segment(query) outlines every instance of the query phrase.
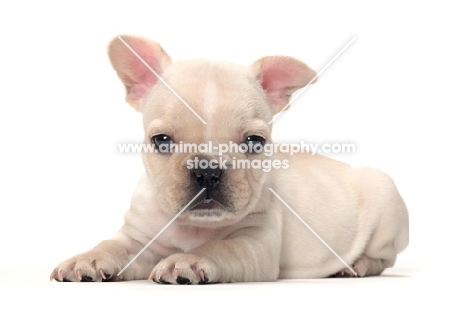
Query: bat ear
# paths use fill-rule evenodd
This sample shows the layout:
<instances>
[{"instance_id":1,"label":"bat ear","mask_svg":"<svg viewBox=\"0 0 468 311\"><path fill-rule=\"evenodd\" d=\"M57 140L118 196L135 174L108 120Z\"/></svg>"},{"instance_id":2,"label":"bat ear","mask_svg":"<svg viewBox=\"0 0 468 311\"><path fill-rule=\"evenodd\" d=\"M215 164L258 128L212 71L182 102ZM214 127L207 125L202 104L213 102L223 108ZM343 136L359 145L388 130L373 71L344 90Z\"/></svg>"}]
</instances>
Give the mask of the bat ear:
<instances>
[{"instance_id":1,"label":"bat ear","mask_svg":"<svg viewBox=\"0 0 468 311\"><path fill-rule=\"evenodd\" d=\"M145 102L145 98L152 86L158 82L158 78L156 74L161 75L172 63L171 59L158 43L152 41L144 38L125 35L117 37L111 41L108 47L108 55L113 68L116 70L117 74L123 83L126 89L126 101L138 111L142 111Z\"/></svg>"},{"instance_id":2,"label":"bat ear","mask_svg":"<svg viewBox=\"0 0 468 311\"><path fill-rule=\"evenodd\" d=\"M269 101L273 111L275 114L282 110L285 105L289 102L291 94L295 92L296 90L305 86L310 82L315 82L316 72L310 68L304 63L291 57L283 56L266 56L254 62L251 67L258 80L261 84Z\"/></svg>"}]
</instances>

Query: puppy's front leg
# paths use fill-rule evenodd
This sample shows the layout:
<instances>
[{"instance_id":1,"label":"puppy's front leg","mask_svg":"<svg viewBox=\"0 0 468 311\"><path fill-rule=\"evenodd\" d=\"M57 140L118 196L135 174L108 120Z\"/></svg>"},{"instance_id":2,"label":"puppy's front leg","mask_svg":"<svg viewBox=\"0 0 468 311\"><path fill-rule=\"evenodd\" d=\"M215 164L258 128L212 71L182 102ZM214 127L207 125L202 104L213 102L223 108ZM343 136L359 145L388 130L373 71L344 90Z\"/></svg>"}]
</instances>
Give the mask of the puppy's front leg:
<instances>
[{"instance_id":1,"label":"puppy's front leg","mask_svg":"<svg viewBox=\"0 0 468 311\"><path fill-rule=\"evenodd\" d=\"M79 282L108 281L122 280L145 279L154 266L155 258L146 258L153 255L149 252L144 253L118 277L117 275L121 270L133 257L136 253L137 249L141 248L141 245L124 234L119 233L112 239L103 241L87 252L75 256L59 264L53 271L50 277L51 280L70 282Z\"/></svg>"},{"instance_id":2,"label":"puppy's front leg","mask_svg":"<svg viewBox=\"0 0 468 311\"><path fill-rule=\"evenodd\" d=\"M155 282L166 284L200 284L209 283L232 282L275 281L279 275L280 239L278 232L269 232L265 229L251 228L240 229L225 240L211 240L201 246L184 253L174 254L159 262L153 270L150 276Z\"/></svg>"}]
</instances>

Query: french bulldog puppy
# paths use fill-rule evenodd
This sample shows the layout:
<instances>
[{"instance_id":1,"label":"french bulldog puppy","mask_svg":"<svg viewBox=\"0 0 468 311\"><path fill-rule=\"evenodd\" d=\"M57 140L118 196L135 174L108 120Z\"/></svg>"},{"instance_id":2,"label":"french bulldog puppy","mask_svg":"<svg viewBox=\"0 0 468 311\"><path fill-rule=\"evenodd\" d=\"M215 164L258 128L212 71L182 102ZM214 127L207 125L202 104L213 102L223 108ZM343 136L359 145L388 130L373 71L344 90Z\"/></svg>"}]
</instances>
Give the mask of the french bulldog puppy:
<instances>
[{"instance_id":1,"label":"french bulldog puppy","mask_svg":"<svg viewBox=\"0 0 468 311\"><path fill-rule=\"evenodd\" d=\"M148 279L165 284L195 284L229 282L275 281L279 278L319 278L337 275L378 276L385 268L393 266L397 256L408 244L408 215L406 207L391 178L380 171L369 168L355 168L323 156L304 153L291 154L278 152L271 155L254 151L252 147L262 147L271 143L271 118L286 106L293 92L307 85L317 74L305 64L291 57L273 56L261 58L248 67L213 60L193 60L173 62L160 45L147 39L133 36L122 36L111 41L108 50L110 61L126 89L126 101L142 114L145 133L144 143L154 146L155 152L144 152L143 159L146 172L138 184L123 226L114 237L103 241L89 251L62 262L53 271L50 277L58 281L100 281ZM170 148L181 142L195 144L231 144L249 146L249 151L230 150L220 155L216 152L175 152ZM235 165L237 160L252 161L276 161L276 166L269 171L258 167L240 168ZM275 193L297 213L353 270L348 269L280 200ZM159 232L161 234L127 268L120 272ZM203 160L218 165L198 167L193 164Z\"/></svg>"}]
</instances>

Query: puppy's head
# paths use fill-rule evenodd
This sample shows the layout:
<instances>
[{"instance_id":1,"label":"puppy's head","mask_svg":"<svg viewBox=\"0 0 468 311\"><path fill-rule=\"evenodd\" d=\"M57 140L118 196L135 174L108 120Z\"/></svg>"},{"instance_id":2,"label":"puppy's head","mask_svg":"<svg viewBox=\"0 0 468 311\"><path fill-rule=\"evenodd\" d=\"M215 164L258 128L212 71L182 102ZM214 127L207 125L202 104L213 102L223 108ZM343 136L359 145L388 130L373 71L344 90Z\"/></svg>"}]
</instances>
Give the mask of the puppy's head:
<instances>
[{"instance_id":1,"label":"puppy's head","mask_svg":"<svg viewBox=\"0 0 468 311\"><path fill-rule=\"evenodd\" d=\"M148 152L143 155L144 164L148 175L157 194L158 203L169 215L174 215L188 205L185 211L179 218L203 226L222 225L236 222L259 206L258 202L268 173L261 167L267 158L260 147L271 142L271 127L268 123L276 113L284 108L293 92L307 84L315 76L315 72L303 63L290 57L272 56L259 59L248 68L224 62L204 60L191 60L172 63L171 59L159 44L143 38L130 36L122 36L113 40L109 46L109 55L112 65L125 86L127 102L142 114L145 133L145 143L154 146L155 152Z\"/></svg>"}]
</instances>

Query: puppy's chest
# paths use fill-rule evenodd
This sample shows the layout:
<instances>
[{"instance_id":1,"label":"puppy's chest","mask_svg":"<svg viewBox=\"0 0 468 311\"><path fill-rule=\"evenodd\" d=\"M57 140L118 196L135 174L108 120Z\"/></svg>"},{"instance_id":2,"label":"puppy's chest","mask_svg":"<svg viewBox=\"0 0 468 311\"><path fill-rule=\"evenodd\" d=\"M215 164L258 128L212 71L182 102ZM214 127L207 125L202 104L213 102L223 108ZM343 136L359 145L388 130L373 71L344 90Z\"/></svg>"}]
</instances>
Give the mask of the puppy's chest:
<instances>
[{"instance_id":1,"label":"puppy's chest","mask_svg":"<svg viewBox=\"0 0 468 311\"><path fill-rule=\"evenodd\" d=\"M167 230L167 231L163 238L163 243L170 247L174 247L183 251L187 251L194 248L198 247L211 240L217 240L225 238L220 233L220 229L212 229L202 228L190 226L177 225Z\"/></svg>"}]
</instances>

